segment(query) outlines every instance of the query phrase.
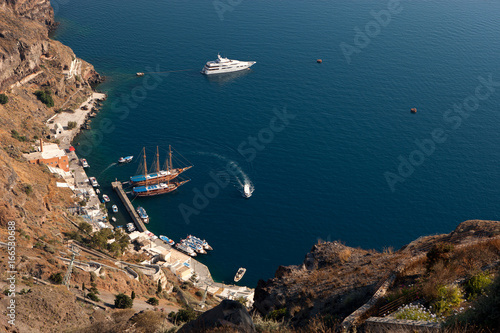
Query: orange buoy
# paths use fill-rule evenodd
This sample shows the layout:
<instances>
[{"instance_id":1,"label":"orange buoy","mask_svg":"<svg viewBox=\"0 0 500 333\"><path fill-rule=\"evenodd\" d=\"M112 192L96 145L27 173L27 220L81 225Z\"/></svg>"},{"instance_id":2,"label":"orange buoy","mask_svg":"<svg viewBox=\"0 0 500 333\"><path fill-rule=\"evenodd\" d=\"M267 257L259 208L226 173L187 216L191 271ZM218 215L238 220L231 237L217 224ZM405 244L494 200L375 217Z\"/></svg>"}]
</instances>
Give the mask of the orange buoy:
<instances>
[{"instance_id":1,"label":"orange buoy","mask_svg":"<svg viewBox=\"0 0 500 333\"><path fill-rule=\"evenodd\" d=\"M317 63L322 63L322 59L317 59Z\"/></svg>"},{"instance_id":2,"label":"orange buoy","mask_svg":"<svg viewBox=\"0 0 500 333\"><path fill-rule=\"evenodd\" d=\"M411 113L416 113L417 112L417 108L411 108Z\"/></svg>"}]
</instances>

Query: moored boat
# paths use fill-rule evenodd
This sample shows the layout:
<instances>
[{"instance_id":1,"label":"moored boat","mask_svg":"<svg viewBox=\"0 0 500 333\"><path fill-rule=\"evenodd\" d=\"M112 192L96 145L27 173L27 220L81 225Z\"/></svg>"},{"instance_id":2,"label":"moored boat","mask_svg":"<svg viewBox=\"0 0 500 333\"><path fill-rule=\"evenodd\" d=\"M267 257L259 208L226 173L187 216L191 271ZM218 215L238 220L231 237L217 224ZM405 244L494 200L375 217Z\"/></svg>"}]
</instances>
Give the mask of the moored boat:
<instances>
[{"instance_id":1,"label":"moored boat","mask_svg":"<svg viewBox=\"0 0 500 333\"><path fill-rule=\"evenodd\" d=\"M200 254L205 254L207 253L203 248L202 246L198 244L191 240L187 239L182 239L181 242L184 245L191 248L191 249Z\"/></svg>"},{"instance_id":2,"label":"moored boat","mask_svg":"<svg viewBox=\"0 0 500 333\"><path fill-rule=\"evenodd\" d=\"M144 223L149 223L149 218L148 214L147 214L145 209L141 206L140 206L136 208L137 213Z\"/></svg>"},{"instance_id":3,"label":"moored boat","mask_svg":"<svg viewBox=\"0 0 500 333\"><path fill-rule=\"evenodd\" d=\"M112 209L113 213L117 213L118 211L118 209L116 205L112 205Z\"/></svg>"},{"instance_id":4,"label":"moored boat","mask_svg":"<svg viewBox=\"0 0 500 333\"><path fill-rule=\"evenodd\" d=\"M106 202L110 202L110 197L109 199L108 195L104 194L101 196L103 197L103 201Z\"/></svg>"},{"instance_id":5,"label":"moored boat","mask_svg":"<svg viewBox=\"0 0 500 333\"><path fill-rule=\"evenodd\" d=\"M99 185L95 177L89 177L89 180L92 186L94 187L98 187Z\"/></svg>"},{"instance_id":6,"label":"moored boat","mask_svg":"<svg viewBox=\"0 0 500 333\"><path fill-rule=\"evenodd\" d=\"M157 150L156 163L157 167L155 172L147 172L145 163L146 157L145 150L143 150L144 158L144 162L143 166L145 170L144 174L140 174L130 177L130 184L133 186L141 186L149 184L161 182L165 182L171 180L175 178L192 167L192 164L185 167L177 168L173 168L172 161L172 150L169 145L169 156L167 160L163 169L160 169L159 164L159 158L158 147Z\"/></svg>"},{"instance_id":7,"label":"moored boat","mask_svg":"<svg viewBox=\"0 0 500 333\"><path fill-rule=\"evenodd\" d=\"M189 247L184 245L180 243L176 243L175 246L177 249L193 257L195 257L197 255L195 251Z\"/></svg>"},{"instance_id":8,"label":"moored boat","mask_svg":"<svg viewBox=\"0 0 500 333\"><path fill-rule=\"evenodd\" d=\"M234 278L235 283L236 282L239 282L242 278L246 271L246 268L240 267L237 272Z\"/></svg>"},{"instance_id":9,"label":"moored boat","mask_svg":"<svg viewBox=\"0 0 500 333\"><path fill-rule=\"evenodd\" d=\"M159 181L161 178L157 176L153 179L150 177L148 177L145 150L143 150L144 154L144 161L143 165L144 169L144 174L142 179L145 179L144 185L138 186L134 186L132 190L132 194L140 197L157 195L171 192L175 190L180 186L184 184L190 180L181 180L175 179L170 182L171 178L167 178L166 182ZM167 168L166 172L170 175L173 175L171 167L172 162L171 159L171 147L170 150L170 158L168 163L167 161ZM160 174L158 146L157 151L156 167L157 171L156 174ZM131 184L133 185L142 184L142 181L137 182L133 182L131 176Z\"/></svg>"},{"instance_id":10,"label":"moored boat","mask_svg":"<svg viewBox=\"0 0 500 333\"><path fill-rule=\"evenodd\" d=\"M133 223L127 223L126 228L127 226L127 231L130 232L131 232L135 231L135 227Z\"/></svg>"},{"instance_id":11,"label":"moored boat","mask_svg":"<svg viewBox=\"0 0 500 333\"><path fill-rule=\"evenodd\" d=\"M128 163L132 161L133 160L133 156L128 156L124 157L120 157L118 160L119 163Z\"/></svg>"},{"instance_id":12,"label":"moored boat","mask_svg":"<svg viewBox=\"0 0 500 333\"><path fill-rule=\"evenodd\" d=\"M197 237L192 235L188 235L187 238L187 239L191 240L200 245L206 250L213 250L213 249L208 243L206 240L203 240Z\"/></svg>"},{"instance_id":13,"label":"moored boat","mask_svg":"<svg viewBox=\"0 0 500 333\"><path fill-rule=\"evenodd\" d=\"M163 241L167 243L168 245L173 246L175 245L175 242L171 239L170 239L167 237L163 235L160 235L159 238Z\"/></svg>"},{"instance_id":14,"label":"moored boat","mask_svg":"<svg viewBox=\"0 0 500 333\"><path fill-rule=\"evenodd\" d=\"M89 166L89 165L86 159L84 158L83 157L80 161L83 168L88 168Z\"/></svg>"}]
</instances>

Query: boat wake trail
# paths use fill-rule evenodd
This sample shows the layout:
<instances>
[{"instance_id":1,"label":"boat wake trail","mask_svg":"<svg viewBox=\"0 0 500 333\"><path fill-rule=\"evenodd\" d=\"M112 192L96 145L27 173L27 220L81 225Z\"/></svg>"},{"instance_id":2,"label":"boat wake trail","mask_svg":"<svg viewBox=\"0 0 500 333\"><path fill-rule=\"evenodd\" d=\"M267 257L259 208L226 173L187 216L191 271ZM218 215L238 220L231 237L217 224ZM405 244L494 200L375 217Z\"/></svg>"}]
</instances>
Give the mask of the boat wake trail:
<instances>
[{"instance_id":1,"label":"boat wake trail","mask_svg":"<svg viewBox=\"0 0 500 333\"><path fill-rule=\"evenodd\" d=\"M255 188L252 182L249 177L236 162L216 153L204 152L199 152L200 155L205 155L215 157L222 161L226 162L226 168L229 174L233 176L235 181L233 183L244 197L247 198L251 197L252 193L254 192Z\"/></svg>"},{"instance_id":2,"label":"boat wake trail","mask_svg":"<svg viewBox=\"0 0 500 333\"><path fill-rule=\"evenodd\" d=\"M102 174L108 170L110 168L116 165L118 163L114 162L116 163L112 163L101 172L100 174Z\"/></svg>"}]
</instances>

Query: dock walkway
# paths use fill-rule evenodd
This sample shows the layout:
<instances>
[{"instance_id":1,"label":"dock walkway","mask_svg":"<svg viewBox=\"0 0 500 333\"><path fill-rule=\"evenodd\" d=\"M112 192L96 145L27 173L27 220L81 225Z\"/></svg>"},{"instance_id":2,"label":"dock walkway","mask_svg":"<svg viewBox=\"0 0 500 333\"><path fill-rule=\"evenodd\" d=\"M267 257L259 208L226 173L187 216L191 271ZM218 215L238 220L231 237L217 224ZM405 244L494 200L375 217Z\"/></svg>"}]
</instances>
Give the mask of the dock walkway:
<instances>
[{"instance_id":1,"label":"dock walkway","mask_svg":"<svg viewBox=\"0 0 500 333\"><path fill-rule=\"evenodd\" d=\"M139 232L146 232L147 230L142 220L139 216L131 202L123 189L121 182L117 181L113 182L112 183L112 187L117 193L132 219L136 228Z\"/></svg>"}]
</instances>

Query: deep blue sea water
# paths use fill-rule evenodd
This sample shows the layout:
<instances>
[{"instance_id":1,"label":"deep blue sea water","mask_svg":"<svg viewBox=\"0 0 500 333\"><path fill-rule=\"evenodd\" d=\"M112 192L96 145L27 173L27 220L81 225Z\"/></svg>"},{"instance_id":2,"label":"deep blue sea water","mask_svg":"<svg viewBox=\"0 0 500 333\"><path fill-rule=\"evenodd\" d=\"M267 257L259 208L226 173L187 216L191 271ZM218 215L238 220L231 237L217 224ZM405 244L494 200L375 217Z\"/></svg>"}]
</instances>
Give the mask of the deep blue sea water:
<instances>
[{"instance_id":1,"label":"deep blue sea water","mask_svg":"<svg viewBox=\"0 0 500 333\"><path fill-rule=\"evenodd\" d=\"M89 175L96 176L113 201L117 200L109 184L116 178L124 181L138 169L139 161L120 166L113 164L122 155L140 155L143 146L148 151L148 162L152 162L157 144L163 159L169 143L195 166L184 175L193 179L173 194L134 200L134 204L144 206L151 217L150 231L178 240L190 233L206 238L216 250L199 260L207 264L216 280L230 282L240 265L248 269L241 283L255 287L257 280L271 278L279 265L301 264L305 254L319 240L341 240L350 246L376 249L397 248L422 235L449 232L466 219L500 219L500 179L500 87L479 91L490 96L473 105L479 75L500 83L500 3L491 1L403 1L380 31L372 29L369 44L352 54L349 64L339 45L355 45L356 29L375 28L371 13L387 9L387 1L261 0L219 1L227 6L221 18L211 1L98 1L54 0L57 21L62 22L54 37L72 48L78 56L90 62L108 80L97 88L110 96L89 131L78 136L77 152L91 163ZM179 207L195 207L195 192L213 182L209 172L222 173L231 161L241 169L198 214L191 215L188 224ZM229 58L258 61L251 71L217 80L199 74L206 61L215 59L218 52ZM409 160L410 154L418 165L411 175L396 183L392 192L384 173L398 173L399 155ZM435 129L442 129L447 139L436 144L430 155L419 154L415 140L430 140ZM280 131L269 134L270 125L282 126L282 122L270 122L282 110L295 117ZM256 188L250 200L242 198L238 181L243 182L247 176ZM475 110L467 117L452 112L454 104L461 106L466 98ZM136 72L187 70L155 76L135 77ZM266 142L251 154L249 136L259 137ZM409 112L411 107L418 107L416 115ZM120 225L127 219L119 213Z\"/></svg>"}]
</instances>

